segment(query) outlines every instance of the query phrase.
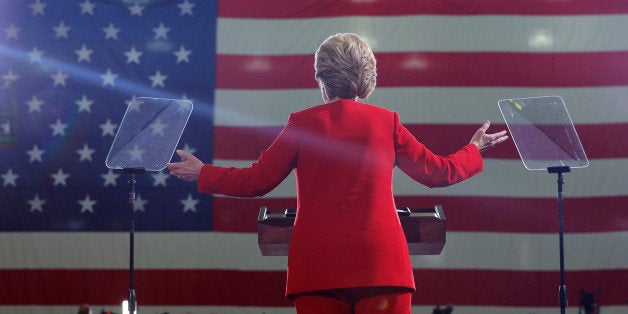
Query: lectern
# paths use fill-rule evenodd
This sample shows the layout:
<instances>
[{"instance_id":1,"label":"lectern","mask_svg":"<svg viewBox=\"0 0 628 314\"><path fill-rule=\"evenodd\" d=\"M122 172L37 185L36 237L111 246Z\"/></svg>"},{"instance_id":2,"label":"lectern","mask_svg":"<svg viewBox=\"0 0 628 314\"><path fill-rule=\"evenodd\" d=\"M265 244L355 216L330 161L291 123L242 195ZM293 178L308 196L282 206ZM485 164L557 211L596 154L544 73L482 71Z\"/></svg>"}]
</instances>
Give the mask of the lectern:
<instances>
[{"instance_id":1,"label":"lectern","mask_svg":"<svg viewBox=\"0 0 628 314\"><path fill-rule=\"evenodd\" d=\"M433 208L421 209L399 208L397 210L408 244L409 252L412 255L437 255L441 253L446 241L446 220L441 205L437 205ZM266 207L261 207L258 219L258 245L263 256L284 256L288 255L288 249L293 226L296 214L296 210L292 208L283 210L273 210Z\"/></svg>"}]
</instances>

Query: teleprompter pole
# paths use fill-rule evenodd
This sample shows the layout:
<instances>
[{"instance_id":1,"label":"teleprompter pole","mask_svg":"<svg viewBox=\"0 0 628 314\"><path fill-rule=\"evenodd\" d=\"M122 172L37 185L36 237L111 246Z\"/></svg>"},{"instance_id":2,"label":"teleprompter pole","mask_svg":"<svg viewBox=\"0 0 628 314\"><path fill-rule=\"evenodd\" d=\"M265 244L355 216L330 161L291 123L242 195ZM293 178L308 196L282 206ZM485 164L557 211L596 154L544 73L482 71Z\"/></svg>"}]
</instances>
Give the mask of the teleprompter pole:
<instances>
[{"instance_id":1,"label":"teleprompter pole","mask_svg":"<svg viewBox=\"0 0 628 314\"><path fill-rule=\"evenodd\" d=\"M124 168L125 173L129 174L129 182L131 189L129 196L129 207L130 227L129 238L130 242L129 251L129 281L128 304L128 311L130 314L134 314L136 310L136 295L134 287L134 242L135 220L135 200L136 196L135 189L136 182L135 175L145 172L143 168Z\"/></svg>"},{"instance_id":2,"label":"teleprompter pole","mask_svg":"<svg viewBox=\"0 0 628 314\"><path fill-rule=\"evenodd\" d=\"M570 166L559 166L557 167L548 167L547 169L549 173L557 173L557 184L558 188L557 192L558 202L558 216L559 220L558 224L559 234L559 245L560 267L559 303L561 314L565 314L568 303L567 296L567 290L565 282L564 269L564 244L563 237L564 233L563 226L563 185L564 181L563 177L563 173L570 172Z\"/></svg>"}]
</instances>

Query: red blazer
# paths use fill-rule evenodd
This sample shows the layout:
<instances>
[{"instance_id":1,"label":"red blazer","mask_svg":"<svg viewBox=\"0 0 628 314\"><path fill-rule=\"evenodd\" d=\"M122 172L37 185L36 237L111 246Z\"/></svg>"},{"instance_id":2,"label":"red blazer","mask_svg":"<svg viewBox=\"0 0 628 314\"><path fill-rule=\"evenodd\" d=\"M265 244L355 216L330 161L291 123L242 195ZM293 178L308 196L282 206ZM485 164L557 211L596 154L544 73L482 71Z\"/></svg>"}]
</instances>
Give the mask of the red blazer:
<instances>
[{"instance_id":1,"label":"red blazer","mask_svg":"<svg viewBox=\"0 0 628 314\"><path fill-rule=\"evenodd\" d=\"M294 169L297 182L297 214L291 240L288 261L287 296L303 292L336 288L371 286L396 286L416 289L406 240L395 207L392 188L393 170L395 166L418 182L431 187L451 185L482 171L482 158L475 145L469 144L454 154L446 157L435 155L416 139L400 122L398 114L386 109L350 100L344 99L291 114L287 124L269 148L265 150L257 161L247 168L225 168L205 164L199 176L198 187L199 192L249 197L259 196L271 191Z\"/></svg>"}]
</instances>

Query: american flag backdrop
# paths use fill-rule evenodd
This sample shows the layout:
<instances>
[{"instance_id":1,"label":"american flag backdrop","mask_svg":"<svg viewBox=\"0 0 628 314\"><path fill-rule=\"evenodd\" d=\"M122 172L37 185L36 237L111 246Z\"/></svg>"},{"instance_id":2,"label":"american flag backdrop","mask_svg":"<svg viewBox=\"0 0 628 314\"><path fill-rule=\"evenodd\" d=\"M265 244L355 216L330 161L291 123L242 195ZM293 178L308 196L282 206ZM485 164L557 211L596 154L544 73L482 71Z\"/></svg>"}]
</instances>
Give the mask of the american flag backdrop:
<instances>
[{"instance_id":1,"label":"american flag backdrop","mask_svg":"<svg viewBox=\"0 0 628 314\"><path fill-rule=\"evenodd\" d=\"M322 102L313 75L313 53L324 39L337 32L357 32L371 44L378 61L378 87L367 101L397 111L405 125L428 147L443 155L463 146L485 118L493 121L492 131L506 128L496 105L499 99L559 94L565 101L591 165L565 174L565 274L569 302L568 313L578 313L582 292L595 293L604 314L628 312L628 36L628 2L623 0L512 0L450 1L354 0L97 1L26 0L0 2L0 262L0 313L72 313L84 302L95 309L120 313L120 302L127 296L129 255L128 177L105 166L105 158L129 101L142 96L192 100L195 109L178 146L206 161L225 166L248 166L276 136L290 113ZM511 140L485 154L485 172L453 187L431 189L418 185L396 170L394 190L398 207L427 208L442 204L447 220L447 243L441 256L412 256L417 286L413 313L429 313L438 305L453 304L453 313L546 314L558 312L559 263L556 176L544 171L526 171ZM137 178L135 257L135 285L140 313L295 313L284 296L286 257L262 257L257 246L257 212L262 205L278 209L296 206L293 175L265 197L247 199L197 194L194 184L180 182L163 171L142 173Z\"/></svg>"}]
</instances>

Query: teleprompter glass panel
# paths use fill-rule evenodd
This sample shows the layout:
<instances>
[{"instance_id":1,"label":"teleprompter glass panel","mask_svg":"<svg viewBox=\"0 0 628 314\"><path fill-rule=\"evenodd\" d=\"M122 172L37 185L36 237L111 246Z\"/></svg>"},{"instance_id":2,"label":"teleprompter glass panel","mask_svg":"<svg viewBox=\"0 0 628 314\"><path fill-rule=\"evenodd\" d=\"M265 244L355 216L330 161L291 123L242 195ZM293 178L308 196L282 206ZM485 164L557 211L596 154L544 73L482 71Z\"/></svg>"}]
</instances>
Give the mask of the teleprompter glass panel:
<instances>
[{"instance_id":1,"label":"teleprompter glass panel","mask_svg":"<svg viewBox=\"0 0 628 314\"><path fill-rule=\"evenodd\" d=\"M193 103L187 100L181 100L160 98L138 97L129 104L113 142L105 162L107 167L111 169L138 169L150 171L161 171L171 159L193 109Z\"/></svg>"},{"instance_id":2,"label":"teleprompter glass panel","mask_svg":"<svg viewBox=\"0 0 628 314\"><path fill-rule=\"evenodd\" d=\"M559 167L566 166L574 168L587 167L589 163L570 116L562 98L558 96L543 96L537 97L498 100L498 106L525 167L530 170L546 170L551 167Z\"/></svg>"}]
</instances>

